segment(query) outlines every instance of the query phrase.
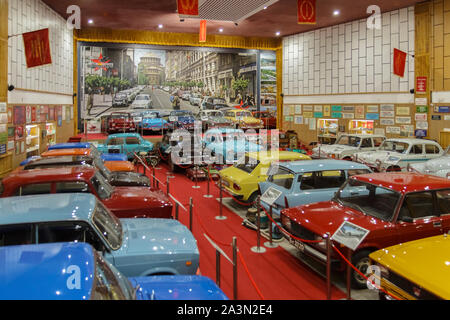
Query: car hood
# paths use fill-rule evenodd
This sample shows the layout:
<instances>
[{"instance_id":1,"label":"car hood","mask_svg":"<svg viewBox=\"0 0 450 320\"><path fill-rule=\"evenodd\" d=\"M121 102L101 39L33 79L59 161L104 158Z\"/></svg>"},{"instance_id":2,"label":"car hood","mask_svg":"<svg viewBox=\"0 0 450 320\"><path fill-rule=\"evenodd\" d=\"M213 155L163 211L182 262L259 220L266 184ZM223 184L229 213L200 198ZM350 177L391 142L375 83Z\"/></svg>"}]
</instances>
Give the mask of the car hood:
<instances>
[{"instance_id":1,"label":"car hood","mask_svg":"<svg viewBox=\"0 0 450 320\"><path fill-rule=\"evenodd\" d=\"M155 191L148 187L139 187L131 186L129 187L115 187L111 195L111 197L103 201L106 206L113 211L135 211L138 215L142 209L155 208L159 208L172 205L166 195L161 190Z\"/></svg>"},{"instance_id":2,"label":"car hood","mask_svg":"<svg viewBox=\"0 0 450 320\"><path fill-rule=\"evenodd\" d=\"M260 120L252 117L245 117L240 120L238 120L247 124L259 124L260 122Z\"/></svg>"},{"instance_id":3,"label":"car hood","mask_svg":"<svg viewBox=\"0 0 450 320\"><path fill-rule=\"evenodd\" d=\"M285 209L281 212L294 221L311 231L319 235L325 235L327 232L333 235L343 222L347 221L355 224L372 232L379 229L383 229L390 224L374 217L364 215L364 214L351 208L343 206L333 201L326 201Z\"/></svg>"},{"instance_id":4,"label":"car hood","mask_svg":"<svg viewBox=\"0 0 450 320\"><path fill-rule=\"evenodd\" d=\"M117 186L120 185L126 185L133 186L131 185L142 186L148 186L150 185L150 181L149 177L145 176L144 175L132 172L111 172L110 183Z\"/></svg>"},{"instance_id":5,"label":"car hood","mask_svg":"<svg viewBox=\"0 0 450 320\"><path fill-rule=\"evenodd\" d=\"M176 220L170 219L156 219L158 218L142 219L120 219L123 229L123 241L120 249L113 252L114 256L120 256L142 254L177 254L190 253L199 254L196 240L188 228Z\"/></svg>"},{"instance_id":6,"label":"car hood","mask_svg":"<svg viewBox=\"0 0 450 320\"><path fill-rule=\"evenodd\" d=\"M138 300L229 300L223 292L213 281L206 277L202 276L184 276L179 275L175 276L161 276L143 277L129 278L134 288L139 287L136 295Z\"/></svg>"},{"instance_id":7,"label":"car hood","mask_svg":"<svg viewBox=\"0 0 450 320\"><path fill-rule=\"evenodd\" d=\"M350 151L359 150L357 149L359 148L350 146L342 145L321 145L320 147L320 151L324 153L331 154L337 154L341 153L345 151ZM315 148L312 150L317 153L319 152L319 147Z\"/></svg>"}]
</instances>

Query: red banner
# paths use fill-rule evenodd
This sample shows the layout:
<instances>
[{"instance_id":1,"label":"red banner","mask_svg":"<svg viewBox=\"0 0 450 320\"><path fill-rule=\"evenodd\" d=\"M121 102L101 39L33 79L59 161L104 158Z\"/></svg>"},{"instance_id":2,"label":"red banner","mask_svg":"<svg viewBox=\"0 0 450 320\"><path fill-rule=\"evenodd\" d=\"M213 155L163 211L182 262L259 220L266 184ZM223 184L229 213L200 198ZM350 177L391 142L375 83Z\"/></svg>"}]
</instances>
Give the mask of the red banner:
<instances>
[{"instance_id":1,"label":"red banner","mask_svg":"<svg viewBox=\"0 0 450 320\"><path fill-rule=\"evenodd\" d=\"M400 77L404 77L406 62L407 53L406 53L395 48L394 49L394 68L393 73L398 76Z\"/></svg>"},{"instance_id":2,"label":"red banner","mask_svg":"<svg viewBox=\"0 0 450 320\"><path fill-rule=\"evenodd\" d=\"M199 14L199 0L177 0L178 14L181 15L198 16Z\"/></svg>"},{"instance_id":3,"label":"red banner","mask_svg":"<svg viewBox=\"0 0 450 320\"><path fill-rule=\"evenodd\" d=\"M200 27L199 38L199 42L206 42L207 28L206 20L200 20Z\"/></svg>"},{"instance_id":4,"label":"red banner","mask_svg":"<svg viewBox=\"0 0 450 320\"><path fill-rule=\"evenodd\" d=\"M297 0L298 8L298 24L316 24L316 0Z\"/></svg>"},{"instance_id":5,"label":"red banner","mask_svg":"<svg viewBox=\"0 0 450 320\"><path fill-rule=\"evenodd\" d=\"M416 93L425 94L427 91L427 77L417 77L416 80Z\"/></svg>"},{"instance_id":6,"label":"red banner","mask_svg":"<svg viewBox=\"0 0 450 320\"><path fill-rule=\"evenodd\" d=\"M49 28L32 32L24 33L23 37L27 67L30 68L44 65L53 63L52 62L49 39Z\"/></svg>"}]
</instances>

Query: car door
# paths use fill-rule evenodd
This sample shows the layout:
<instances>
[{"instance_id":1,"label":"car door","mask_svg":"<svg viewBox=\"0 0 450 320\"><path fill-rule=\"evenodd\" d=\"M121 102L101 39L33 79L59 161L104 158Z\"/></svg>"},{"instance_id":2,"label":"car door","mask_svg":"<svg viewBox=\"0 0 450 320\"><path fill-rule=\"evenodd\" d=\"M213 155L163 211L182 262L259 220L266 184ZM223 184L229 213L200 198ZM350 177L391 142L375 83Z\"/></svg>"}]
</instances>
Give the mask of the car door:
<instances>
[{"instance_id":1,"label":"car door","mask_svg":"<svg viewBox=\"0 0 450 320\"><path fill-rule=\"evenodd\" d=\"M130 158L130 154L138 153L140 151L141 143L138 137L127 137L125 140L126 146L125 148L128 155Z\"/></svg>"},{"instance_id":2,"label":"car door","mask_svg":"<svg viewBox=\"0 0 450 320\"><path fill-rule=\"evenodd\" d=\"M450 189L446 189L442 190L438 190L434 193L436 193L436 202L438 211L441 218L442 226L442 233L446 233L450 232Z\"/></svg>"}]
</instances>

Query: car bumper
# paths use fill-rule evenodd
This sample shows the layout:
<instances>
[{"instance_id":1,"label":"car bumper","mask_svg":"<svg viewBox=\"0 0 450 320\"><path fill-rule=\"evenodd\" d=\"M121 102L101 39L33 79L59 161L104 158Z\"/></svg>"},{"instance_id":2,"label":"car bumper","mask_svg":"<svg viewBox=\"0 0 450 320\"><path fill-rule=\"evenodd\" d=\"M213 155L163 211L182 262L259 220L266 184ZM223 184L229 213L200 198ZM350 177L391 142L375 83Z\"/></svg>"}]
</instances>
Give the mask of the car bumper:
<instances>
[{"instance_id":1,"label":"car bumper","mask_svg":"<svg viewBox=\"0 0 450 320\"><path fill-rule=\"evenodd\" d=\"M223 190L229 194L236 199L242 201L247 201L248 199L248 197L245 198L245 195L241 193L237 193L234 189L232 189L228 186L223 183L222 184L222 190ZM218 181L216 184L220 189L220 185Z\"/></svg>"}]
</instances>

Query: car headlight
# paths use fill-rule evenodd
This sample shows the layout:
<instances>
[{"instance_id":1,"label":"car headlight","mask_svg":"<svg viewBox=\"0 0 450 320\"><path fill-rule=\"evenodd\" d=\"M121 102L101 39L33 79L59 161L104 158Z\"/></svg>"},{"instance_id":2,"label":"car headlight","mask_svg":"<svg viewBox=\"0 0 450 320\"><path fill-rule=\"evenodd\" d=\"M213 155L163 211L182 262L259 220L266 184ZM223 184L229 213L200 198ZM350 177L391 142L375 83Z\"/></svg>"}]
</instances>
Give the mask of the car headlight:
<instances>
[{"instance_id":1,"label":"car headlight","mask_svg":"<svg viewBox=\"0 0 450 320\"><path fill-rule=\"evenodd\" d=\"M292 223L290 219L286 216L285 215L281 215L281 220L282 224L287 230L291 230L292 228Z\"/></svg>"},{"instance_id":2,"label":"car headlight","mask_svg":"<svg viewBox=\"0 0 450 320\"><path fill-rule=\"evenodd\" d=\"M316 235L314 240L317 241L321 241L316 244L316 245L324 249L326 249L326 241L322 236Z\"/></svg>"}]
</instances>

